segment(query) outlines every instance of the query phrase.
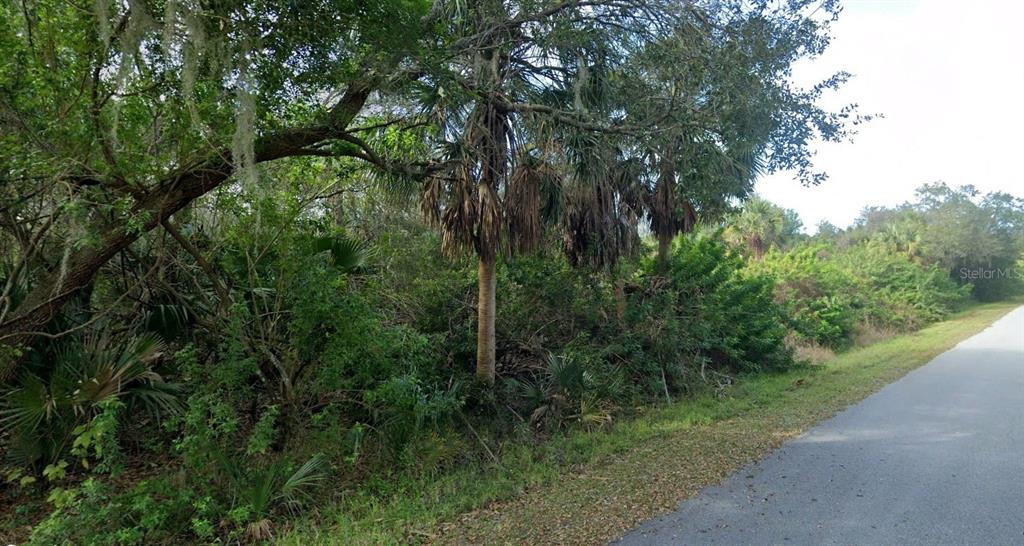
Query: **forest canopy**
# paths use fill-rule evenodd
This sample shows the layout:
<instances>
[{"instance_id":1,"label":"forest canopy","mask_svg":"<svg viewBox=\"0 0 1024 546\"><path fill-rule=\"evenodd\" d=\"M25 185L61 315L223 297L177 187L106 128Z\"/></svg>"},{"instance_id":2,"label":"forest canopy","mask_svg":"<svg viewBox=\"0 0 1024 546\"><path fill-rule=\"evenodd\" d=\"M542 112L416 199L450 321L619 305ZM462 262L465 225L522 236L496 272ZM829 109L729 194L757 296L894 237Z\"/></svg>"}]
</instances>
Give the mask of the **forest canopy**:
<instances>
[{"instance_id":1,"label":"forest canopy","mask_svg":"<svg viewBox=\"0 0 1024 546\"><path fill-rule=\"evenodd\" d=\"M728 199L746 196L756 173L794 167L808 183L817 181L806 145L813 138L840 139L853 108L827 113L813 104L817 96L846 79L842 73L807 91L791 87L786 78L794 60L819 54L828 43L827 27L838 8L828 1L809 16L811 2L682 4L651 2L447 2L337 3L200 3L96 2L92 10L61 2L36 2L3 11L5 67L0 77L3 92L4 204L12 273L3 297L0 336L6 348L3 375L11 378L35 336L49 328L72 300L93 288L105 267L141 240L172 230L176 213L191 214L196 198L243 187L272 191L276 184L256 166L295 157L294 168L317 168L363 176L388 195L420 195L426 217L439 227L445 251L469 251L479 256L483 300L493 299L494 260L499 251L530 250L540 240L542 224L562 223L565 245L575 261L609 264L634 241L639 220L647 217L663 248L675 233L691 229L696 216L718 214ZM485 304L479 360L481 378L493 380L493 349Z\"/></svg>"}]
</instances>

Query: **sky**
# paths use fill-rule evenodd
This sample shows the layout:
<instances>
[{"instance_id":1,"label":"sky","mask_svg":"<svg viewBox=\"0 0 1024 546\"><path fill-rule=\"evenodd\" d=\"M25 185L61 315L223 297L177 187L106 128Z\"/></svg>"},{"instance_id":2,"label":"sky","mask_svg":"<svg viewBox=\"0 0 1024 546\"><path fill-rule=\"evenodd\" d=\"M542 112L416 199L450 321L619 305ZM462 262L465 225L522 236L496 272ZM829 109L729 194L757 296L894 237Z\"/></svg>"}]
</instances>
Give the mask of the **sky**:
<instances>
[{"instance_id":1,"label":"sky","mask_svg":"<svg viewBox=\"0 0 1024 546\"><path fill-rule=\"evenodd\" d=\"M1005 191L1024 198L1024 27L1024 0L846 0L840 19L834 24L832 46L818 59L801 61L792 74L796 83L808 86L841 69L855 76L843 88L823 99L820 105L834 109L855 102L862 114L882 113L885 117L861 126L851 142L814 144L816 169L827 172L830 178L817 187L803 187L788 171L763 177L754 186L759 194L784 207L797 210L810 234L822 219L846 228L866 205L897 205L913 198L915 188L927 182L944 181L953 186L972 184L984 192Z\"/></svg>"}]
</instances>

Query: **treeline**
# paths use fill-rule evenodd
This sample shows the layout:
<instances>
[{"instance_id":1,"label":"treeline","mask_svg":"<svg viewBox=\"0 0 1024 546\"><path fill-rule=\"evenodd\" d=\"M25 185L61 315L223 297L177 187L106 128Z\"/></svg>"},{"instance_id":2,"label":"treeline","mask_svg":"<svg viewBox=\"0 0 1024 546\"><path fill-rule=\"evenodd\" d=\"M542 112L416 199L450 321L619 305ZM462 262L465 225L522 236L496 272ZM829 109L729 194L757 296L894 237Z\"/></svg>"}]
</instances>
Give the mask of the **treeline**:
<instances>
[{"instance_id":1,"label":"treeline","mask_svg":"<svg viewBox=\"0 0 1024 546\"><path fill-rule=\"evenodd\" d=\"M868 207L850 228L841 230L826 222L818 226L815 236L804 235L794 214L756 197L729 221L724 233L725 238L741 245L752 259L749 270L775 279L777 300L784 306L794 341L799 345L841 349L855 342L917 329L948 314L970 300L995 301L1024 293L1024 272L1021 259L1024 248L1024 200L1001 191L983 195L971 186L952 188L941 182L919 187L915 200L894 208Z\"/></svg>"},{"instance_id":2,"label":"treeline","mask_svg":"<svg viewBox=\"0 0 1024 546\"><path fill-rule=\"evenodd\" d=\"M601 428L634 408L729 385L738 375L788 369L812 346L840 349L868 331L908 330L947 314L968 296L997 297L1017 290L956 276L955 270L1015 260L1020 251L1020 200L937 189L919 204L866 216L856 227L806 241L794 214L749 198L757 174L791 168L806 183L818 183L807 147L814 139L841 140L858 117L853 106L831 113L814 105L821 94L845 81L842 73L804 91L787 82L792 63L825 50L835 2L731 2L571 1L210 3L148 0L80 6L42 0L0 9L0 143L0 439L5 480L0 517L32 544L106 544L261 541L282 534L291 520L335 499L384 497L403 476L438 476L458 466L495 464L497 445L530 447L574 427ZM926 241L950 226L970 227L978 238L958 242L970 255L930 242L889 252L872 250L896 224Z\"/></svg>"}]
</instances>

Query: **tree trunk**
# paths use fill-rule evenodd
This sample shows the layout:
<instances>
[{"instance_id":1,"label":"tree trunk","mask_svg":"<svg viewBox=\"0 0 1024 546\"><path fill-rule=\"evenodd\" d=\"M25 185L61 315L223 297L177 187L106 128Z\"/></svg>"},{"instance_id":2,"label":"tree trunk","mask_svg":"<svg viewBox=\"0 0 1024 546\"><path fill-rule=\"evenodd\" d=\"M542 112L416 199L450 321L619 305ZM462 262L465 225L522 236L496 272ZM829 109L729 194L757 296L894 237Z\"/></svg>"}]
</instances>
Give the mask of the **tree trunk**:
<instances>
[{"instance_id":1,"label":"tree trunk","mask_svg":"<svg viewBox=\"0 0 1024 546\"><path fill-rule=\"evenodd\" d=\"M664 154L661 159L659 167L660 172L654 193L654 205L652 209L652 228L658 240L658 245L656 261L656 270L663 273L667 270L669 253L672 239L680 230L680 223L677 214L675 166L669 154Z\"/></svg>"},{"instance_id":2,"label":"tree trunk","mask_svg":"<svg viewBox=\"0 0 1024 546\"><path fill-rule=\"evenodd\" d=\"M621 277L621 273L616 273L616 277L614 281L614 292L616 308L616 317L620 327L624 325L627 303L625 292L625 280Z\"/></svg>"},{"instance_id":3,"label":"tree trunk","mask_svg":"<svg viewBox=\"0 0 1024 546\"><path fill-rule=\"evenodd\" d=\"M765 245L761 237L756 235L751 238L751 246L755 261L761 261L765 255L766 251Z\"/></svg>"},{"instance_id":4,"label":"tree trunk","mask_svg":"<svg viewBox=\"0 0 1024 546\"><path fill-rule=\"evenodd\" d=\"M672 236L668 234L658 234L658 245L656 261L657 268L659 272L663 272L667 271L670 250L671 246Z\"/></svg>"},{"instance_id":5,"label":"tree trunk","mask_svg":"<svg viewBox=\"0 0 1024 546\"><path fill-rule=\"evenodd\" d=\"M478 283L479 291L478 314L477 352L476 375L478 379L489 385L494 384L496 367L495 356L495 350L496 338L495 334L496 286L496 257L486 258L480 256L478 268Z\"/></svg>"}]
</instances>

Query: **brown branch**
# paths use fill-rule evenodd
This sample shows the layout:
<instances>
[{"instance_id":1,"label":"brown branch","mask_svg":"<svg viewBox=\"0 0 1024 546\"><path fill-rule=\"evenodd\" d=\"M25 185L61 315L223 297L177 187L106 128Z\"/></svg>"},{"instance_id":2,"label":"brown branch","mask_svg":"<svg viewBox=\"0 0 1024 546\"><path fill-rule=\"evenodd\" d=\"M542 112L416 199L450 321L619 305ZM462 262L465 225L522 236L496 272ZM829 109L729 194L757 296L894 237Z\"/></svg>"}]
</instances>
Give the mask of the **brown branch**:
<instances>
[{"instance_id":1,"label":"brown branch","mask_svg":"<svg viewBox=\"0 0 1024 546\"><path fill-rule=\"evenodd\" d=\"M220 301L220 308L224 308L230 301L230 294L214 267L205 259L199 249L192 245L171 222L170 219L162 219L161 224L167 233L195 260L197 264L209 278Z\"/></svg>"},{"instance_id":2,"label":"brown branch","mask_svg":"<svg viewBox=\"0 0 1024 546\"><path fill-rule=\"evenodd\" d=\"M503 21L497 23L474 34L462 38L454 42L449 49L456 50L468 47L474 47L489 41L494 34L512 29L529 22L538 22L569 9L587 7L596 7L615 4L620 5L619 3L606 0L569 0L554 5L537 13L523 15ZM641 4L634 2L627 2L631 4Z\"/></svg>"},{"instance_id":3,"label":"brown branch","mask_svg":"<svg viewBox=\"0 0 1024 546\"><path fill-rule=\"evenodd\" d=\"M42 331L22 332L16 332L0 335L0 341L14 336L29 335L41 337L48 339L57 339L83 329L89 326L108 314L122 301L128 296L130 292L141 286L144 281L154 272L158 269L160 262L158 261L128 290L124 291L120 296L105 309L91 318L87 321L63 331L56 333L50 333Z\"/></svg>"},{"instance_id":4,"label":"brown branch","mask_svg":"<svg viewBox=\"0 0 1024 546\"><path fill-rule=\"evenodd\" d=\"M2 306L0 310L0 324L6 316L10 308L11 298L11 293L23 269L34 256L36 251L43 236L50 228L59 214L54 211L29 242L28 246L24 251L23 256L10 274L7 281L0 299Z\"/></svg>"}]
</instances>

